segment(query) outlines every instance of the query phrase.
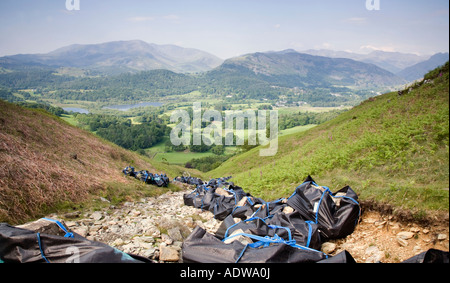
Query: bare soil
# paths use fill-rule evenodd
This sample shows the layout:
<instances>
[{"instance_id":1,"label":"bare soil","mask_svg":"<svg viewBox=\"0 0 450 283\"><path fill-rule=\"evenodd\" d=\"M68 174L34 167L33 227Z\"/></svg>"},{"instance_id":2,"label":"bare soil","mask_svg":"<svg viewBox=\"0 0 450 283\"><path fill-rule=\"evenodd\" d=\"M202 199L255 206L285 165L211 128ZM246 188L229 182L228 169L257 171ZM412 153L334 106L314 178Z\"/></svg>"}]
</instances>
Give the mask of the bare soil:
<instances>
[{"instance_id":1,"label":"bare soil","mask_svg":"<svg viewBox=\"0 0 450 283\"><path fill-rule=\"evenodd\" d=\"M422 220L420 224L410 221L405 221L410 217L401 217L407 213L400 213L400 216L389 214L374 210L366 210L362 215L359 223L354 232L344 239L335 240L330 242L336 244L336 250L330 255L334 255L346 249L358 263L372 263L376 262L391 263L396 263L401 262L429 249L436 249L444 251L449 251L449 229L448 214L438 214L426 220ZM399 239L406 234L409 239Z\"/></svg>"}]
</instances>

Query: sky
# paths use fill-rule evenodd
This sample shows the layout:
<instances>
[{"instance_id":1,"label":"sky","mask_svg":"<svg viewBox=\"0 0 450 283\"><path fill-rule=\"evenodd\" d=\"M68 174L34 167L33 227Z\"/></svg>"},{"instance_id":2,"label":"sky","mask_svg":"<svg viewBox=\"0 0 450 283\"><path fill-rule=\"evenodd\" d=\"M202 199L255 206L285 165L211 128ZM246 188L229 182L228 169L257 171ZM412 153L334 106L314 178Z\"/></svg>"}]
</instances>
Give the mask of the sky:
<instances>
[{"instance_id":1,"label":"sky","mask_svg":"<svg viewBox=\"0 0 450 283\"><path fill-rule=\"evenodd\" d=\"M438 52L449 52L449 1L445 0L263 0L79 0L0 0L0 56L19 54L47 53L61 47L73 44L94 44L112 41L137 39L156 44L174 44L179 46L204 50L221 58L226 59L248 53L292 49L299 51L310 49L326 49L359 53L368 53L375 50L431 55Z\"/></svg>"}]
</instances>

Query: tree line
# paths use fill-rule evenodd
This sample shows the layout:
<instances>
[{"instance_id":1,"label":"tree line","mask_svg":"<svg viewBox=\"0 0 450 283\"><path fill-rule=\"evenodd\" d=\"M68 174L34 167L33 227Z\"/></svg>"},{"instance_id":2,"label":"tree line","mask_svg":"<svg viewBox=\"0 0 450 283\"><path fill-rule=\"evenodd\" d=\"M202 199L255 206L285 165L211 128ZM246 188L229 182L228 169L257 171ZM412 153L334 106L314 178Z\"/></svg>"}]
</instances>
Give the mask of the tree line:
<instances>
[{"instance_id":1,"label":"tree line","mask_svg":"<svg viewBox=\"0 0 450 283\"><path fill-rule=\"evenodd\" d=\"M130 119L118 117L110 115L88 114L74 114L79 126L95 133L99 136L124 148L136 151L148 148L162 141L164 137L169 135L170 129L167 125L156 119L138 124L133 124Z\"/></svg>"}]
</instances>

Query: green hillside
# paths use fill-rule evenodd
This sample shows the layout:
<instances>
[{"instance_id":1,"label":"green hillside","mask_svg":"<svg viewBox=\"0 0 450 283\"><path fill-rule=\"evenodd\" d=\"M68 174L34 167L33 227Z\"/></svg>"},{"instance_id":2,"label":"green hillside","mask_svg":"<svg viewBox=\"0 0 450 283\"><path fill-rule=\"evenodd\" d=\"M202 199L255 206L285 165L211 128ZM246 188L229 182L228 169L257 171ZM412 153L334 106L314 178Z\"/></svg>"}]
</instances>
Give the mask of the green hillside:
<instances>
[{"instance_id":1,"label":"green hillside","mask_svg":"<svg viewBox=\"0 0 450 283\"><path fill-rule=\"evenodd\" d=\"M138 170L148 170L153 173L166 173L171 179L182 174L185 168L166 165L146 158L104 140L88 132L70 125L63 120L43 110L25 108L0 100L0 222L19 223L60 210L92 208L106 203L99 200L101 196L114 204L137 198L155 195L163 193L167 190L178 190L173 184L167 189L144 184L132 178L125 178L121 170L130 164Z\"/></svg>"},{"instance_id":2,"label":"green hillside","mask_svg":"<svg viewBox=\"0 0 450 283\"><path fill-rule=\"evenodd\" d=\"M279 146L277 155L270 157L259 157L259 147L231 159L213 171L206 173L210 177L232 175L234 182L253 194L268 200L288 196L310 174L318 183L329 187L333 192L348 184L357 192L362 200L391 204L396 207L413 210L418 217L428 210L449 211L449 78L448 63L441 69L437 69L424 77L431 80L416 85L409 91L405 90L401 96L396 92L386 94L369 99L345 113L330 121L304 132L279 137Z\"/></svg>"}]
</instances>

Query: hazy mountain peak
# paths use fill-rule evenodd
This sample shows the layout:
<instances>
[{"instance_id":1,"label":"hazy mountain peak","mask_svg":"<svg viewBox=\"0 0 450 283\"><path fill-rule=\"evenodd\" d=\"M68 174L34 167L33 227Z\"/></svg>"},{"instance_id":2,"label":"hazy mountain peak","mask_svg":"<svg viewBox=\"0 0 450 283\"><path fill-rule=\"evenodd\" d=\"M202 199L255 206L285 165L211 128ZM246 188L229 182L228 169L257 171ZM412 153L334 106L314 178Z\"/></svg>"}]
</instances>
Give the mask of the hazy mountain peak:
<instances>
[{"instance_id":1,"label":"hazy mountain peak","mask_svg":"<svg viewBox=\"0 0 450 283\"><path fill-rule=\"evenodd\" d=\"M46 54L33 54L8 56L8 58L16 59L23 64L39 64L48 65L54 67L73 67L103 71L113 72L132 71L140 71L158 69L165 69L181 73L206 71L218 66L224 61L207 52L196 49L182 47L174 45L159 45L139 40L131 40L129 41L116 41L97 44L75 44L60 48Z\"/></svg>"},{"instance_id":2,"label":"hazy mountain peak","mask_svg":"<svg viewBox=\"0 0 450 283\"><path fill-rule=\"evenodd\" d=\"M339 51L323 49L317 50L310 49L310 50L301 51L304 53L334 58L346 58L373 64L379 67L387 70L393 73L397 73L402 70L408 67L423 61L427 60L430 56L420 56L416 54L408 53L394 52L390 52L378 50L375 50L367 54L356 53L352 52L344 51Z\"/></svg>"}]
</instances>

